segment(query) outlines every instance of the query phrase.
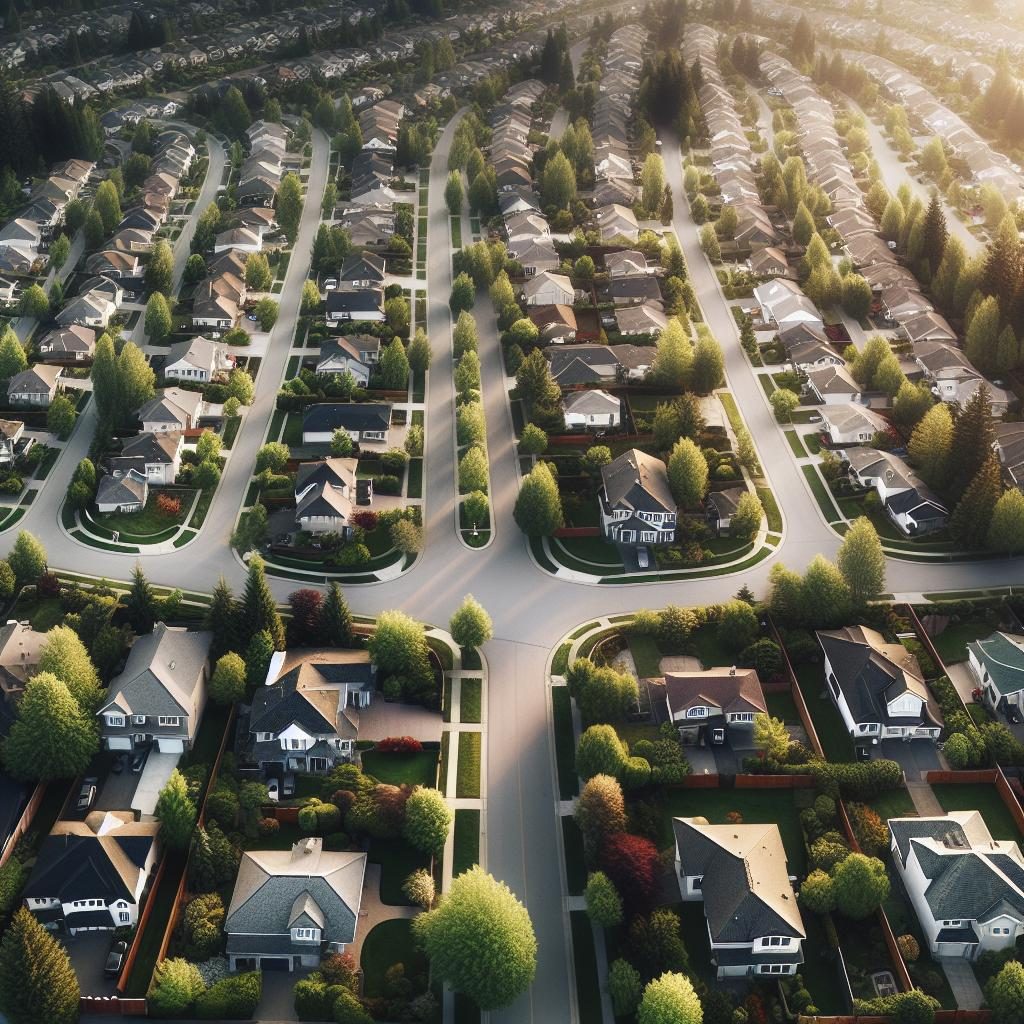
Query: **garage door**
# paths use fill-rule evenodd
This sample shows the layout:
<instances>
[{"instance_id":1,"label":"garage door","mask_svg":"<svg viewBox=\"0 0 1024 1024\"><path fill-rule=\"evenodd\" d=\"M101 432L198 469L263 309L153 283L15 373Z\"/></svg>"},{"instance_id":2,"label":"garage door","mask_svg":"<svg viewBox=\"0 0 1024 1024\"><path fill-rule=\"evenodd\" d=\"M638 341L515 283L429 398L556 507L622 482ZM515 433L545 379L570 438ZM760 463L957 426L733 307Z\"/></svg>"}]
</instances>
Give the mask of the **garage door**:
<instances>
[{"instance_id":1,"label":"garage door","mask_svg":"<svg viewBox=\"0 0 1024 1024\"><path fill-rule=\"evenodd\" d=\"M165 738L160 738L157 742L157 749L162 752L173 753L179 753L183 752L184 748L183 740L179 739Z\"/></svg>"},{"instance_id":2,"label":"garage door","mask_svg":"<svg viewBox=\"0 0 1024 1024\"><path fill-rule=\"evenodd\" d=\"M107 739L107 746L109 750L116 750L123 751L132 749L132 742L130 737L112 737Z\"/></svg>"},{"instance_id":3,"label":"garage door","mask_svg":"<svg viewBox=\"0 0 1024 1024\"><path fill-rule=\"evenodd\" d=\"M286 957L260 957L259 962L260 968L265 971L282 971L286 972L290 970L290 958Z\"/></svg>"}]
</instances>

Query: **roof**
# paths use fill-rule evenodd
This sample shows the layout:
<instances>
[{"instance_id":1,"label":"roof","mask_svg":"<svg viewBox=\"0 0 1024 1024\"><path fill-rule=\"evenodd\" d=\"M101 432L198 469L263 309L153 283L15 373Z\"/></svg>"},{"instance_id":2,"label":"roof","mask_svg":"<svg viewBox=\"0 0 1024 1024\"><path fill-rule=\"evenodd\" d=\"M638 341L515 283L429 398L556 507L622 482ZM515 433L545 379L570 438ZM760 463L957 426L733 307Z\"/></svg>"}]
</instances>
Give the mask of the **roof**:
<instances>
[{"instance_id":1,"label":"roof","mask_svg":"<svg viewBox=\"0 0 1024 1024\"><path fill-rule=\"evenodd\" d=\"M734 824L710 825L705 818L673 818L673 830L682 873L689 876L703 876L702 889L705 916L713 943L748 943L766 935L782 935L803 939L806 933L789 876L784 848L777 824Z\"/></svg>"},{"instance_id":2,"label":"roof","mask_svg":"<svg viewBox=\"0 0 1024 1024\"><path fill-rule=\"evenodd\" d=\"M76 352L91 353L95 347L96 331L84 325L75 324L49 331L40 341L40 349L53 352L76 353Z\"/></svg>"},{"instance_id":3,"label":"roof","mask_svg":"<svg viewBox=\"0 0 1024 1024\"><path fill-rule=\"evenodd\" d=\"M327 314L341 312L356 312L368 310L380 310L383 306L383 291L379 288L351 288L345 287L328 292L326 300L326 310Z\"/></svg>"},{"instance_id":4,"label":"roof","mask_svg":"<svg viewBox=\"0 0 1024 1024\"><path fill-rule=\"evenodd\" d=\"M126 458L140 457L147 463L171 465L178 456L178 451L181 444L182 436L180 432L170 432L158 434L144 432L124 441L120 455Z\"/></svg>"},{"instance_id":5,"label":"roof","mask_svg":"<svg viewBox=\"0 0 1024 1024\"><path fill-rule=\"evenodd\" d=\"M987 671L992 683L1001 694L1015 693L1024 689L1024 637L998 631L985 638L968 643L967 649Z\"/></svg>"},{"instance_id":6,"label":"roof","mask_svg":"<svg viewBox=\"0 0 1024 1024\"><path fill-rule=\"evenodd\" d=\"M672 496L665 465L662 461L637 449L630 449L602 468L602 483L607 501L612 507L651 512L676 512L676 504Z\"/></svg>"},{"instance_id":7,"label":"roof","mask_svg":"<svg viewBox=\"0 0 1024 1024\"><path fill-rule=\"evenodd\" d=\"M120 506L138 503L145 503L147 499L148 485L145 479L134 470L118 478L109 474L101 477L98 483L95 500L98 505L115 505Z\"/></svg>"},{"instance_id":8,"label":"roof","mask_svg":"<svg viewBox=\"0 0 1024 1024\"><path fill-rule=\"evenodd\" d=\"M860 624L830 631L817 631L817 637L827 658L838 686L855 722L878 722L901 725L942 726L942 717L937 704L926 685L916 657L899 643L889 643L876 631ZM888 704L908 691L922 701L921 714L916 716L894 716L889 713Z\"/></svg>"},{"instance_id":9,"label":"roof","mask_svg":"<svg viewBox=\"0 0 1024 1024\"><path fill-rule=\"evenodd\" d=\"M818 410L824 422L829 426L840 432L868 429L872 432L882 432L887 430L889 426L888 420L877 413L865 407L852 403L842 405L830 406L823 406Z\"/></svg>"},{"instance_id":10,"label":"roof","mask_svg":"<svg viewBox=\"0 0 1024 1024\"><path fill-rule=\"evenodd\" d=\"M184 423L199 416L203 401L203 396L201 392L172 387L159 391L139 409L137 414L140 421L145 422L159 421L177 423Z\"/></svg>"},{"instance_id":11,"label":"roof","mask_svg":"<svg viewBox=\"0 0 1024 1024\"><path fill-rule=\"evenodd\" d=\"M307 407L303 415L303 432L326 432L343 427L350 430L365 431L387 430L390 425L392 408L390 404L382 403L319 403Z\"/></svg>"},{"instance_id":12,"label":"roof","mask_svg":"<svg viewBox=\"0 0 1024 1024\"><path fill-rule=\"evenodd\" d=\"M721 708L723 714L743 712L767 713L767 708L757 671L751 668L742 669L719 667L700 671L666 674L665 679L666 698L673 717L693 706L708 706Z\"/></svg>"},{"instance_id":13,"label":"roof","mask_svg":"<svg viewBox=\"0 0 1024 1024\"><path fill-rule=\"evenodd\" d=\"M566 415L573 413L584 415L605 415L611 413L619 414L621 407L620 399L602 390L585 390L570 393L563 400L563 408Z\"/></svg>"},{"instance_id":14,"label":"roof","mask_svg":"<svg viewBox=\"0 0 1024 1024\"><path fill-rule=\"evenodd\" d=\"M598 382L609 377L614 378L616 370L621 363L616 352L616 347L597 344L573 345L548 349L552 376L562 385L570 384ZM553 308L545 305L544 309Z\"/></svg>"},{"instance_id":15,"label":"roof","mask_svg":"<svg viewBox=\"0 0 1024 1024\"><path fill-rule=\"evenodd\" d=\"M289 850L246 851L243 855L223 929L229 934L229 947L234 948L236 932L243 936L284 935L290 932L297 905L310 915L317 913L323 922L321 939L326 942L349 943L354 939L360 904L367 857L365 853L323 851L321 839L311 837L302 840Z\"/></svg>"},{"instance_id":16,"label":"roof","mask_svg":"<svg viewBox=\"0 0 1024 1024\"><path fill-rule=\"evenodd\" d=\"M53 391L62 372L62 368L43 364L36 364L17 374L8 383L8 394L26 394L49 393Z\"/></svg>"},{"instance_id":17,"label":"roof","mask_svg":"<svg viewBox=\"0 0 1024 1024\"><path fill-rule=\"evenodd\" d=\"M187 717L192 714L196 689L201 686L213 634L209 632L191 632L183 628L171 627L160 621L152 633L139 637L132 646L123 671L111 681L107 691L108 699L99 714L107 708L116 707L126 714Z\"/></svg>"},{"instance_id":18,"label":"roof","mask_svg":"<svg viewBox=\"0 0 1024 1024\"><path fill-rule=\"evenodd\" d=\"M165 368L180 362L184 362L213 374L218 368L218 352L225 350L223 346L202 337L196 337L174 345L168 350L165 362Z\"/></svg>"},{"instance_id":19,"label":"roof","mask_svg":"<svg viewBox=\"0 0 1024 1024\"><path fill-rule=\"evenodd\" d=\"M749 493L746 486L734 486L718 491L712 491L706 496L705 506L714 509L718 514L719 518L727 518L732 516L738 506L739 501L745 493Z\"/></svg>"},{"instance_id":20,"label":"roof","mask_svg":"<svg viewBox=\"0 0 1024 1024\"><path fill-rule=\"evenodd\" d=\"M337 357L345 357L359 363L365 364L369 362L363 360L361 353L366 352L378 353L380 349L380 338L372 335L359 334L357 335L342 335L325 339L319 351L318 366Z\"/></svg>"}]
</instances>

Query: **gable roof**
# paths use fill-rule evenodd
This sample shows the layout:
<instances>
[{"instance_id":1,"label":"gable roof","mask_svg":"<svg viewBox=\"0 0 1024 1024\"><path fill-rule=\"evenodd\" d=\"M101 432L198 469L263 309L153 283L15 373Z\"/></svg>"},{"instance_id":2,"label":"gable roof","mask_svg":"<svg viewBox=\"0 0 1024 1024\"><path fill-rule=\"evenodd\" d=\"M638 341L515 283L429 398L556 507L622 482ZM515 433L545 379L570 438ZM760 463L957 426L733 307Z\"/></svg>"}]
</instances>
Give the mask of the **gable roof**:
<instances>
[{"instance_id":1,"label":"gable roof","mask_svg":"<svg viewBox=\"0 0 1024 1024\"><path fill-rule=\"evenodd\" d=\"M723 714L747 712L758 713L767 713L767 708L757 671L752 668L743 669L719 667L706 670L665 674L666 699L673 719L678 713L699 705L721 708Z\"/></svg>"},{"instance_id":2,"label":"gable roof","mask_svg":"<svg viewBox=\"0 0 1024 1024\"><path fill-rule=\"evenodd\" d=\"M630 449L602 468L602 480L606 498L612 507L651 512L676 512L676 504L672 496L664 462L638 449Z\"/></svg>"},{"instance_id":3,"label":"gable roof","mask_svg":"<svg viewBox=\"0 0 1024 1024\"><path fill-rule=\"evenodd\" d=\"M589 414L606 415L610 413L618 414L621 409L620 399L602 390L583 390L570 393L563 400L563 409L566 414L573 413L584 415Z\"/></svg>"},{"instance_id":4,"label":"gable roof","mask_svg":"<svg viewBox=\"0 0 1024 1024\"><path fill-rule=\"evenodd\" d=\"M145 422L159 421L164 422L186 423L189 418L198 418L203 402L203 396L201 392L172 387L159 391L137 411L138 420Z\"/></svg>"},{"instance_id":5,"label":"gable roof","mask_svg":"<svg viewBox=\"0 0 1024 1024\"><path fill-rule=\"evenodd\" d=\"M1001 694L1010 694L1024 689L1024 637L998 631L985 638L968 643L967 649L988 672L991 682Z\"/></svg>"},{"instance_id":6,"label":"gable roof","mask_svg":"<svg viewBox=\"0 0 1024 1024\"><path fill-rule=\"evenodd\" d=\"M342 427L351 430L365 431L388 430L390 425L392 406L385 403L319 403L308 406L303 415L303 430L307 432L327 432Z\"/></svg>"},{"instance_id":7,"label":"gable roof","mask_svg":"<svg viewBox=\"0 0 1024 1024\"><path fill-rule=\"evenodd\" d=\"M118 477L108 474L101 477L98 483L95 499L96 505L108 505L113 504L119 506L146 502L148 493L148 485L145 477L137 470L133 468L122 476Z\"/></svg>"}]
</instances>

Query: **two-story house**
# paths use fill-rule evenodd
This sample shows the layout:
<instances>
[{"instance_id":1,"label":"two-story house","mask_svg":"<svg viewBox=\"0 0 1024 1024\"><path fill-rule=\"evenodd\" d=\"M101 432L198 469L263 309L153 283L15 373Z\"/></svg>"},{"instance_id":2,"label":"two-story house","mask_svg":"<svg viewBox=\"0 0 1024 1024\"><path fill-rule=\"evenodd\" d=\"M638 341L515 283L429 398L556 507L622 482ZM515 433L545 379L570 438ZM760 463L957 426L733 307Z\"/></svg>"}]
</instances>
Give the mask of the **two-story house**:
<instances>
[{"instance_id":1,"label":"two-story house","mask_svg":"<svg viewBox=\"0 0 1024 1024\"><path fill-rule=\"evenodd\" d=\"M143 432L156 433L183 432L197 427L200 419L207 409L201 392L187 390L175 387L169 387L159 391L137 411Z\"/></svg>"},{"instance_id":2,"label":"two-story house","mask_svg":"<svg viewBox=\"0 0 1024 1024\"><path fill-rule=\"evenodd\" d=\"M159 622L151 633L138 638L133 645L123 670L109 685L105 702L98 712L102 745L109 750L130 750L152 744L162 752L179 752L191 748L207 698L208 656L213 634L207 632L193 632Z\"/></svg>"},{"instance_id":3,"label":"two-story house","mask_svg":"<svg viewBox=\"0 0 1024 1024\"><path fill-rule=\"evenodd\" d=\"M737 668L733 666L694 671L667 673L664 678L664 697L669 719L678 729L682 739L695 742L709 730L724 727L730 735L737 729L749 747L756 715L767 713L767 706L757 671L752 668Z\"/></svg>"},{"instance_id":4,"label":"two-story house","mask_svg":"<svg viewBox=\"0 0 1024 1024\"><path fill-rule=\"evenodd\" d=\"M917 658L900 643L887 643L881 634L865 626L856 625L828 631L817 631L816 635L824 654L824 673L827 688L852 738L876 741L891 738L937 740L944 722L937 703L926 686Z\"/></svg>"},{"instance_id":5,"label":"two-story house","mask_svg":"<svg viewBox=\"0 0 1024 1024\"><path fill-rule=\"evenodd\" d=\"M806 933L789 874L784 846L777 824L711 824L703 817L672 819L676 851L676 876L683 901L703 901L713 965L718 979L795 974L804 959L802 945Z\"/></svg>"},{"instance_id":6,"label":"two-story house","mask_svg":"<svg viewBox=\"0 0 1024 1024\"><path fill-rule=\"evenodd\" d=\"M353 512L357 506L369 506L372 501L372 479L357 479L358 459L337 457L299 464L295 479L295 520L300 530L316 534L333 533L344 535L351 533Z\"/></svg>"},{"instance_id":7,"label":"two-story house","mask_svg":"<svg viewBox=\"0 0 1024 1024\"><path fill-rule=\"evenodd\" d=\"M162 371L165 380L180 380L203 383L211 382L220 375L226 374L235 367L235 358L228 351L226 346L201 337L197 337L172 346L168 351Z\"/></svg>"},{"instance_id":8,"label":"two-story house","mask_svg":"<svg viewBox=\"0 0 1024 1024\"><path fill-rule=\"evenodd\" d=\"M906 536L922 534L943 528L949 521L949 511L943 502L902 458L890 452L861 447L844 451L851 478L862 487L875 489L890 519Z\"/></svg>"},{"instance_id":9,"label":"two-story house","mask_svg":"<svg viewBox=\"0 0 1024 1024\"><path fill-rule=\"evenodd\" d=\"M106 469L116 479L126 476L131 472L141 476L148 484L156 486L168 486L174 483L180 468L185 436L179 432L154 433L144 432L124 441L120 455L109 457L106 461Z\"/></svg>"},{"instance_id":10,"label":"two-story house","mask_svg":"<svg viewBox=\"0 0 1024 1024\"><path fill-rule=\"evenodd\" d=\"M137 923L143 894L157 857L159 821L135 821L133 812L92 811L83 821L57 821L49 835L42 842L35 865L22 894L25 905L48 930L72 936L81 932L133 927Z\"/></svg>"},{"instance_id":11,"label":"two-story house","mask_svg":"<svg viewBox=\"0 0 1024 1024\"><path fill-rule=\"evenodd\" d=\"M371 335L357 334L327 338L321 347L316 365L317 374L338 375L350 372L359 386L366 386L380 355L380 338Z\"/></svg>"},{"instance_id":12,"label":"two-story house","mask_svg":"<svg viewBox=\"0 0 1024 1024\"><path fill-rule=\"evenodd\" d=\"M983 694L985 702L992 710L1005 713L1010 706L1024 712L1024 636L997 631L986 638L973 641L967 645L969 668Z\"/></svg>"},{"instance_id":13,"label":"two-story house","mask_svg":"<svg viewBox=\"0 0 1024 1024\"><path fill-rule=\"evenodd\" d=\"M1024 933L1024 857L1017 842L994 840L979 810L956 811L940 817L889 819L892 859L913 905L932 955L975 960L984 952L1011 949Z\"/></svg>"},{"instance_id":14,"label":"two-story house","mask_svg":"<svg viewBox=\"0 0 1024 1024\"><path fill-rule=\"evenodd\" d=\"M289 850L253 850L244 852L224 923L227 940L226 952L231 970L291 970L317 966L324 954L343 951L355 938L367 859L366 853L324 851L322 838L303 838Z\"/></svg>"},{"instance_id":15,"label":"two-story house","mask_svg":"<svg viewBox=\"0 0 1024 1024\"><path fill-rule=\"evenodd\" d=\"M602 534L612 540L625 544L669 544L675 537L677 509L668 480L665 464L659 459L637 449L631 449L601 468L602 486L598 496Z\"/></svg>"}]
</instances>

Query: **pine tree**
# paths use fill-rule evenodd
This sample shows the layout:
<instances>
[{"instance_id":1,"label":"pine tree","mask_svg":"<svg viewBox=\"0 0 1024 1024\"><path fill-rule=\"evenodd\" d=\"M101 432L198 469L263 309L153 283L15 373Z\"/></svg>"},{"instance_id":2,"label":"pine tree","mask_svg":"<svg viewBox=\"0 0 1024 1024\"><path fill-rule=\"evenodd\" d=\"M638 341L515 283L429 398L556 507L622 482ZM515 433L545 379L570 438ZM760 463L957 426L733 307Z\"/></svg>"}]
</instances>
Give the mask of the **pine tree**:
<instances>
[{"instance_id":1,"label":"pine tree","mask_svg":"<svg viewBox=\"0 0 1024 1024\"><path fill-rule=\"evenodd\" d=\"M230 586L224 577L220 576L212 594L212 599L204 623L204 628L213 633L211 648L211 660L215 661L224 654L230 651L240 652L242 647L238 637L238 609Z\"/></svg>"},{"instance_id":2,"label":"pine tree","mask_svg":"<svg viewBox=\"0 0 1024 1024\"><path fill-rule=\"evenodd\" d=\"M987 540L995 508L1001 493L1001 477L998 459L993 452L989 453L959 501L950 520L950 531L960 545L968 550L976 550L984 546Z\"/></svg>"},{"instance_id":3,"label":"pine tree","mask_svg":"<svg viewBox=\"0 0 1024 1024\"><path fill-rule=\"evenodd\" d=\"M285 632L283 624L265 576L263 559L257 554L253 554L250 559L248 575L242 600L241 617L242 634L247 640L264 630L270 634L276 650L285 650Z\"/></svg>"},{"instance_id":4,"label":"pine tree","mask_svg":"<svg viewBox=\"0 0 1024 1024\"><path fill-rule=\"evenodd\" d=\"M0 380L8 380L27 368L28 361L24 347L18 339L10 325L4 327L0 339Z\"/></svg>"},{"instance_id":5,"label":"pine tree","mask_svg":"<svg viewBox=\"0 0 1024 1024\"><path fill-rule=\"evenodd\" d=\"M324 646L339 647L351 647L353 640L353 631L352 616L340 585L336 580L331 582L326 597L321 606L319 631L320 639Z\"/></svg>"},{"instance_id":6,"label":"pine tree","mask_svg":"<svg viewBox=\"0 0 1024 1024\"><path fill-rule=\"evenodd\" d=\"M946 241L942 259L938 265L932 280L932 289L936 300L941 308L951 312L958 282L966 261L966 252L962 243L957 237L951 237ZM927 244L925 248L927 254Z\"/></svg>"},{"instance_id":7,"label":"pine tree","mask_svg":"<svg viewBox=\"0 0 1024 1024\"><path fill-rule=\"evenodd\" d=\"M933 191L924 220L922 246L925 257L928 261L932 274L936 273L944 257L948 236L948 230L944 213L937 193Z\"/></svg>"},{"instance_id":8,"label":"pine tree","mask_svg":"<svg viewBox=\"0 0 1024 1024\"><path fill-rule=\"evenodd\" d=\"M285 234L289 242L293 244L297 235L303 204L301 185L299 178L293 173L287 173L282 179L278 190L277 203L277 218L281 229Z\"/></svg>"},{"instance_id":9,"label":"pine tree","mask_svg":"<svg viewBox=\"0 0 1024 1024\"><path fill-rule=\"evenodd\" d=\"M170 295L173 287L174 261L172 251L166 239L159 239L151 252L145 271L145 279L146 287L151 291L163 293L165 296Z\"/></svg>"},{"instance_id":10,"label":"pine tree","mask_svg":"<svg viewBox=\"0 0 1024 1024\"><path fill-rule=\"evenodd\" d=\"M1007 374L1017 367L1020 360L1020 351L1016 335L1012 326L1008 323L999 335L997 345L995 362L997 371L1001 374Z\"/></svg>"},{"instance_id":11,"label":"pine tree","mask_svg":"<svg viewBox=\"0 0 1024 1024\"><path fill-rule=\"evenodd\" d=\"M78 1021L80 992L78 980L66 950L38 921L34 915L24 907L19 907L0 942L0 1003L10 1024L73 1024Z\"/></svg>"},{"instance_id":12,"label":"pine tree","mask_svg":"<svg viewBox=\"0 0 1024 1024\"><path fill-rule=\"evenodd\" d=\"M1004 220L1005 227L1001 224L994 240L989 247L985 261L981 287L986 295L998 297L999 308L1008 310L1017 291L1017 287L1022 275L1022 249L1015 222L1010 214Z\"/></svg>"},{"instance_id":13,"label":"pine tree","mask_svg":"<svg viewBox=\"0 0 1024 1024\"><path fill-rule=\"evenodd\" d=\"M132 586L125 600L125 609L129 622L136 634L141 635L151 633L159 613L159 601L142 568L141 563L137 562L132 572Z\"/></svg>"},{"instance_id":14,"label":"pine tree","mask_svg":"<svg viewBox=\"0 0 1024 1024\"><path fill-rule=\"evenodd\" d=\"M188 849L196 822L197 812L196 806L189 795L187 782L182 774L175 768L160 793L154 811L155 817L161 822L160 837L165 846L177 850Z\"/></svg>"},{"instance_id":15,"label":"pine tree","mask_svg":"<svg viewBox=\"0 0 1024 1024\"><path fill-rule=\"evenodd\" d=\"M976 308L968 326L965 344L965 353L970 361L983 373L990 374L995 371L998 359L1000 315L1000 300L994 295L988 295Z\"/></svg>"},{"instance_id":16,"label":"pine tree","mask_svg":"<svg viewBox=\"0 0 1024 1024\"><path fill-rule=\"evenodd\" d=\"M972 395L954 425L952 449L956 456L952 461L947 493L952 501L958 501L993 451L995 435L991 417L991 407L988 387L983 382Z\"/></svg>"}]
</instances>

